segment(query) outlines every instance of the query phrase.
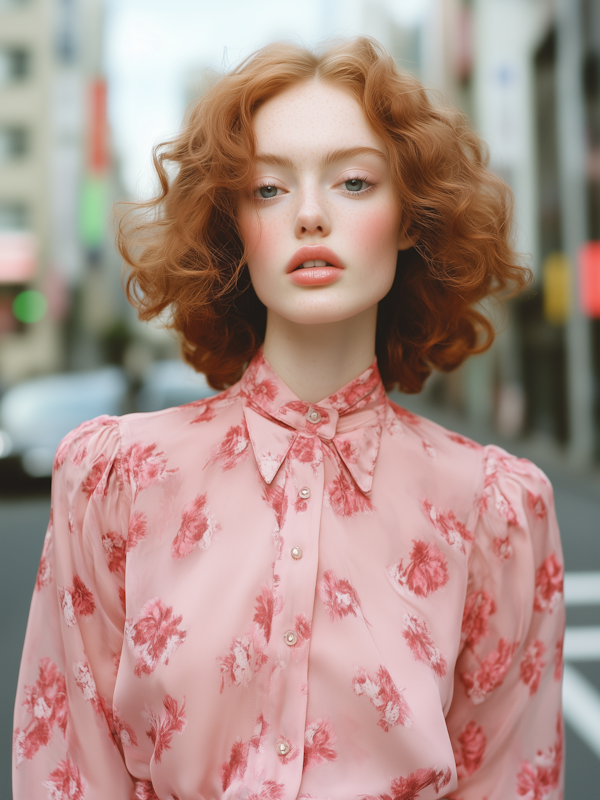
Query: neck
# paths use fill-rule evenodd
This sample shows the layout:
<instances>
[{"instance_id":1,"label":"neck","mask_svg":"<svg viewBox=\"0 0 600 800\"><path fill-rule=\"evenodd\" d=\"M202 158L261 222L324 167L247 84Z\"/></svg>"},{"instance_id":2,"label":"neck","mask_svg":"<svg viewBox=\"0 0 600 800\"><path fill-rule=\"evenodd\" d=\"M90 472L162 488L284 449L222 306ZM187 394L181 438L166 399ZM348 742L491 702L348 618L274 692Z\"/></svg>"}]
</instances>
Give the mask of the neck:
<instances>
[{"instance_id":1,"label":"neck","mask_svg":"<svg viewBox=\"0 0 600 800\"><path fill-rule=\"evenodd\" d=\"M355 378L371 365L375 357L375 340L377 307L375 306L349 319L336 322L319 324L301 324L292 322L268 310L266 331L263 349L265 357L278 375L299 398L307 402L316 403L333 393Z\"/></svg>"}]
</instances>

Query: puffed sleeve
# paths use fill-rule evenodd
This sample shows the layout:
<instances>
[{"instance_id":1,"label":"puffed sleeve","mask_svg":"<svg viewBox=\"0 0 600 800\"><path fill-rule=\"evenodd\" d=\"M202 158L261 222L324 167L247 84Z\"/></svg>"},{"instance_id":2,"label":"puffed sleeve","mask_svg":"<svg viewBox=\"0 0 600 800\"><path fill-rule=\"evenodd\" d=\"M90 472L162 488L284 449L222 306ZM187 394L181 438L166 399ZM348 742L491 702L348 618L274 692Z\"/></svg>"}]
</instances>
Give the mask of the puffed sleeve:
<instances>
[{"instance_id":1,"label":"puffed sleeve","mask_svg":"<svg viewBox=\"0 0 600 800\"><path fill-rule=\"evenodd\" d=\"M485 449L483 493L479 501L480 514L470 559L469 579L463 615L461 649L455 671L454 697L446 719L455 754L459 783L452 797L462 800L508 800L512 798L540 798L558 800L563 796L563 726L561 708L562 652L565 622L563 587L563 559L551 485L545 475L530 462L512 457L499 448L491 446Z\"/></svg>"},{"instance_id":2,"label":"puffed sleeve","mask_svg":"<svg viewBox=\"0 0 600 800\"><path fill-rule=\"evenodd\" d=\"M14 800L129 800L134 797L134 783L123 762L118 733L118 721L112 702L124 630L124 570L130 502L130 491L123 466L118 419L103 416L77 428L62 441L55 459L52 487L52 508L31 607L19 677L16 703L13 754L13 780Z\"/></svg>"}]
</instances>

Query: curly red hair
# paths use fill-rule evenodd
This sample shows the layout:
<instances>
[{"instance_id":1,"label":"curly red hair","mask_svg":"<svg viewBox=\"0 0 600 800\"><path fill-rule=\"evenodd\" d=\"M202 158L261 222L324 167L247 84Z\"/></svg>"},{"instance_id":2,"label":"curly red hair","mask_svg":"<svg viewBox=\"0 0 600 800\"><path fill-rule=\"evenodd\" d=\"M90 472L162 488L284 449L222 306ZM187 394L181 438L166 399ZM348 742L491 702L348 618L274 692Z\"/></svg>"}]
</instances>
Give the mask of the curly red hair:
<instances>
[{"instance_id":1,"label":"curly red hair","mask_svg":"<svg viewBox=\"0 0 600 800\"><path fill-rule=\"evenodd\" d=\"M218 390L237 381L265 337L266 310L253 291L246 264L246 255L235 216L236 199L249 183L255 146L253 116L261 104L295 84L311 80L325 81L344 88L358 100L370 125L387 147L392 181L402 203L405 229L416 246L399 253L395 281L389 293L379 304L375 353L384 384L410 393L419 392L433 368L447 372L457 367L470 355L485 351L494 341L494 327L477 306L484 298L522 289L530 279L530 272L519 263L511 243L512 195L505 183L488 171L486 149L460 112L432 102L417 78L398 69L390 55L373 39L361 37L335 45L321 53L283 42L264 47L215 83L191 109L181 133L174 140L155 147L154 162L160 183L160 193L147 203L131 204L118 223L117 246L130 270L125 289L143 321L169 310L169 326L180 334L184 358Z\"/></svg>"}]
</instances>

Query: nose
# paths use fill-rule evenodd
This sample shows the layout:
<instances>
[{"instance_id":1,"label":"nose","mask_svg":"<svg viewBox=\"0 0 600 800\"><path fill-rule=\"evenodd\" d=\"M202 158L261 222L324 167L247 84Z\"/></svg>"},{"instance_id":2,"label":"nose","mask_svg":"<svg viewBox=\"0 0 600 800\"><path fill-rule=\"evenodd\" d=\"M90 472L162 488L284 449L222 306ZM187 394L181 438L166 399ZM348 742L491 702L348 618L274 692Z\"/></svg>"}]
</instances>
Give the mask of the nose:
<instances>
[{"instance_id":1,"label":"nose","mask_svg":"<svg viewBox=\"0 0 600 800\"><path fill-rule=\"evenodd\" d=\"M307 235L314 234L321 236L325 236L329 234L331 230L331 223L328 211L318 190L316 187L305 187L300 192L298 196L298 204L294 228L295 235L299 238Z\"/></svg>"}]
</instances>

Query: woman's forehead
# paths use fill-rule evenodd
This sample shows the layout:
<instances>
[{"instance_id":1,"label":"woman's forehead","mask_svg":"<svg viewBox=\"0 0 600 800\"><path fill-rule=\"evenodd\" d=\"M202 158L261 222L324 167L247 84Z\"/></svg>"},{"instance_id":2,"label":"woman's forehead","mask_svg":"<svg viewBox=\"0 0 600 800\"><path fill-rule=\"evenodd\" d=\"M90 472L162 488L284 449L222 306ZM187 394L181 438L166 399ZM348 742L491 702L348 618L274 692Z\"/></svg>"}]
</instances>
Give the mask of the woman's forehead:
<instances>
[{"instance_id":1,"label":"woman's forehead","mask_svg":"<svg viewBox=\"0 0 600 800\"><path fill-rule=\"evenodd\" d=\"M332 84L315 80L293 86L264 103L254 116L254 129L258 154L264 153L289 156L291 151L298 155L310 153L320 158L334 150L369 149L386 153L386 148L369 124L359 103L350 93Z\"/></svg>"}]
</instances>

